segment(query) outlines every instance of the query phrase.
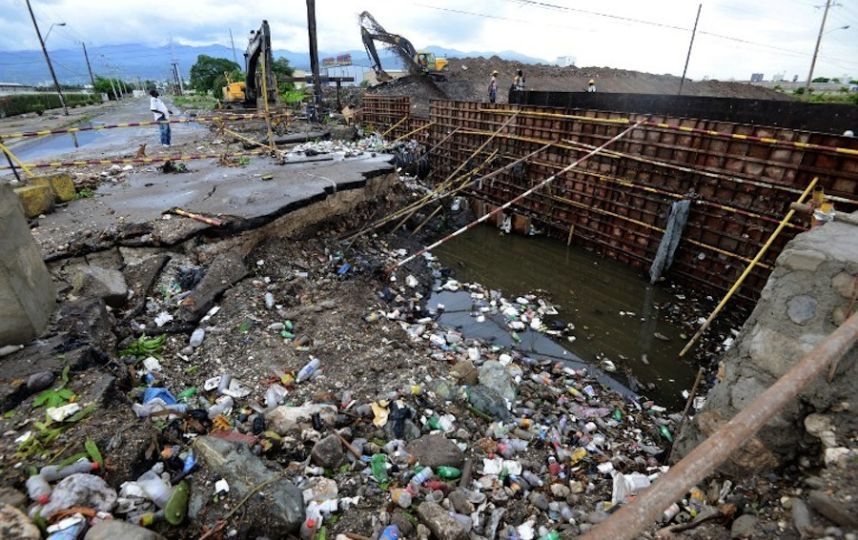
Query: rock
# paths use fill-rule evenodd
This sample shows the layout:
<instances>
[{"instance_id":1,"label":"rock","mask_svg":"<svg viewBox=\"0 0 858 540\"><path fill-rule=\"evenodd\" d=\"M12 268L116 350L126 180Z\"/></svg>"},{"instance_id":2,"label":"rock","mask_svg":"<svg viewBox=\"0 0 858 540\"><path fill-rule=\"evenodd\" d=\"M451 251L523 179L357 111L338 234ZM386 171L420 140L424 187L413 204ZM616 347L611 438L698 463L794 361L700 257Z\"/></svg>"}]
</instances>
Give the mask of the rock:
<instances>
[{"instance_id":1,"label":"rock","mask_svg":"<svg viewBox=\"0 0 858 540\"><path fill-rule=\"evenodd\" d=\"M543 511L547 511L549 507L549 501L547 497L544 493L537 491L532 491L528 497L529 502L535 507Z\"/></svg>"},{"instance_id":2,"label":"rock","mask_svg":"<svg viewBox=\"0 0 858 540\"><path fill-rule=\"evenodd\" d=\"M450 516L448 511L436 503L430 502L422 502L417 509L417 515L421 522L429 528L435 538L439 540L466 540L468 537L468 532L464 525L463 525Z\"/></svg>"},{"instance_id":3,"label":"rock","mask_svg":"<svg viewBox=\"0 0 858 540\"><path fill-rule=\"evenodd\" d=\"M846 272L841 272L832 279L832 287L843 297L847 299L851 299L855 293L858 286L858 276L854 276Z\"/></svg>"},{"instance_id":4,"label":"rock","mask_svg":"<svg viewBox=\"0 0 858 540\"><path fill-rule=\"evenodd\" d=\"M0 487L0 504L12 506L21 509L25 509L28 504L28 497L23 493L9 487Z\"/></svg>"},{"instance_id":5,"label":"rock","mask_svg":"<svg viewBox=\"0 0 858 540\"><path fill-rule=\"evenodd\" d=\"M816 250L806 249L794 249L787 247L780 255L777 262L793 270L806 271L815 271L826 259L826 255Z\"/></svg>"},{"instance_id":6,"label":"rock","mask_svg":"<svg viewBox=\"0 0 858 540\"><path fill-rule=\"evenodd\" d=\"M570 495L571 491L569 487L563 484L555 483L551 485L550 489L555 498L564 499Z\"/></svg>"},{"instance_id":7,"label":"rock","mask_svg":"<svg viewBox=\"0 0 858 540\"><path fill-rule=\"evenodd\" d=\"M510 416L507 404L503 397L493 389L482 385L476 385L467 389L468 400L476 410L491 417L503 420L507 420Z\"/></svg>"},{"instance_id":8,"label":"rock","mask_svg":"<svg viewBox=\"0 0 858 540\"><path fill-rule=\"evenodd\" d=\"M230 497L234 497L236 501L242 499L257 485L280 473L268 468L247 446L208 436L202 436L195 440L192 447L210 472L227 480L230 486ZM256 497L251 497L245 505L245 515L251 516L252 529L262 535L276 530L281 533L296 533L305 517L305 511L302 491L285 479L280 479L270 484Z\"/></svg>"},{"instance_id":9,"label":"rock","mask_svg":"<svg viewBox=\"0 0 858 540\"><path fill-rule=\"evenodd\" d=\"M327 469L335 470L340 464L344 457L344 453L342 443L336 435L330 435L317 442L314 446L311 453L312 461L316 464Z\"/></svg>"},{"instance_id":10,"label":"rock","mask_svg":"<svg viewBox=\"0 0 858 540\"><path fill-rule=\"evenodd\" d=\"M448 497L455 511L461 514L468 515L472 514L474 511L474 505L468 499L468 494L461 490L454 490Z\"/></svg>"},{"instance_id":11,"label":"rock","mask_svg":"<svg viewBox=\"0 0 858 540\"><path fill-rule=\"evenodd\" d=\"M4 298L0 305L0 346L25 343L41 335L48 323L55 307L56 291L50 274L42 258L42 253L31 232L21 206L9 187L5 184L0 186L0 252L7 255L0 258L0 298Z\"/></svg>"},{"instance_id":12,"label":"rock","mask_svg":"<svg viewBox=\"0 0 858 540\"><path fill-rule=\"evenodd\" d=\"M805 324L815 316L817 308L817 302L815 298L807 295L798 295L789 299L787 303L787 313L790 319L795 323L801 325Z\"/></svg>"},{"instance_id":13,"label":"rock","mask_svg":"<svg viewBox=\"0 0 858 540\"><path fill-rule=\"evenodd\" d=\"M811 515L809 509L802 499L795 498L792 503L791 514L794 526L802 538L806 538L810 533L812 526Z\"/></svg>"},{"instance_id":14,"label":"rock","mask_svg":"<svg viewBox=\"0 0 858 540\"><path fill-rule=\"evenodd\" d=\"M474 385L478 383L478 371L470 359L466 359L458 362L451 368L451 374L458 379L463 384L470 385Z\"/></svg>"},{"instance_id":15,"label":"rock","mask_svg":"<svg viewBox=\"0 0 858 540\"><path fill-rule=\"evenodd\" d=\"M25 540L40 540L42 536L40 531L24 513L14 506L7 504L3 504L0 508L0 538L6 539Z\"/></svg>"},{"instance_id":16,"label":"rock","mask_svg":"<svg viewBox=\"0 0 858 540\"><path fill-rule=\"evenodd\" d=\"M58 173L49 175L35 177L30 179L31 185L44 186L48 186L51 190L56 202L60 203L69 202L76 198L76 191L73 179L69 173Z\"/></svg>"},{"instance_id":17,"label":"rock","mask_svg":"<svg viewBox=\"0 0 858 540\"><path fill-rule=\"evenodd\" d=\"M411 520L410 516L400 510L396 510L391 516L390 523L398 526L402 538L412 538L415 532L415 528Z\"/></svg>"},{"instance_id":18,"label":"rock","mask_svg":"<svg viewBox=\"0 0 858 540\"><path fill-rule=\"evenodd\" d=\"M100 477L90 474L73 474L60 481L54 488L51 494L49 502L43 506L40 513L44 518L49 518L59 511L76 506L81 506L94 509L98 511L109 512L113 509L117 499L117 493Z\"/></svg>"},{"instance_id":19,"label":"rock","mask_svg":"<svg viewBox=\"0 0 858 540\"><path fill-rule=\"evenodd\" d=\"M196 322L213 306L218 297L235 283L244 277L248 272L243 260L239 254L234 252L229 252L217 256L211 264L202 279L186 298L182 301L179 313L180 318L187 322Z\"/></svg>"},{"instance_id":20,"label":"rock","mask_svg":"<svg viewBox=\"0 0 858 540\"><path fill-rule=\"evenodd\" d=\"M504 365L497 361L486 361L479 369L479 383L484 386L494 390L510 403L514 403L516 396L516 389L511 376Z\"/></svg>"},{"instance_id":21,"label":"rock","mask_svg":"<svg viewBox=\"0 0 858 540\"><path fill-rule=\"evenodd\" d=\"M27 390L30 392L38 392L51 386L55 379L54 373L50 371L41 371L30 375L27 379Z\"/></svg>"},{"instance_id":22,"label":"rock","mask_svg":"<svg viewBox=\"0 0 858 540\"><path fill-rule=\"evenodd\" d=\"M89 344L103 352L113 352L116 347L116 339L113 333L114 317L107 311L105 301L100 298L87 298L64 303L59 311L59 320L57 324L58 331L68 333L70 337Z\"/></svg>"},{"instance_id":23,"label":"rock","mask_svg":"<svg viewBox=\"0 0 858 540\"><path fill-rule=\"evenodd\" d=\"M464 455L455 443L448 439L441 433L426 435L412 441L407 445L406 450L412 456L423 465L433 468L444 465L457 467L461 467L464 462Z\"/></svg>"},{"instance_id":24,"label":"rock","mask_svg":"<svg viewBox=\"0 0 858 540\"><path fill-rule=\"evenodd\" d=\"M72 283L73 287L72 294L82 298L103 298L106 304L115 307L122 307L126 303L128 296L128 288L122 273L116 270L93 266L87 266L81 268L73 278Z\"/></svg>"},{"instance_id":25,"label":"rock","mask_svg":"<svg viewBox=\"0 0 858 540\"><path fill-rule=\"evenodd\" d=\"M161 254L149 257L137 264L128 264L123 271L126 282L132 292L129 309L133 310L141 310L145 305L146 299L153 284L163 268L169 260L170 256L166 254Z\"/></svg>"},{"instance_id":26,"label":"rock","mask_svg":"<svg viewBox=\"0 0 858 540\"><path fill-rule=\"evenodd\" d=\"M281 435L293 430L298 429L300 422L310 422L313 415L318 413L326 424L333 424L336 418L337 409L333 406L324 404L308 404L298 407L293 407L284 405L276 407L265 416L270 429Z\"/></svg>"},{"instance_id":27,"label":"rock","mask_svg":"<svg viewBox=\"0 0 858 540\"><path fill-rule=\"evenodd\" d=\"M357 136L357 132L355 128L356 127L344 125L335 125L330 128L330 135L332 140L337 140L350 141L354 140Z\"/></svg>"},{"instance_id":28,"label":"rock","mask_svg":"<svg viewBox=\"0 0 858 540\"><path fill-rule=\"evenodd\" d=\"M89 530L84 537L84 540L113 540L117 539L128 540L164 540L163 536L145 528L134 525L126 521L115 519L103 521L98 523Z\"/></svg>"},{"instance_id":29,"label":"rock","mask_svg":"<svg viewBox=\"0 0 858 540\"><path fill-rule=\"evenodd\" d=\"M34 185L15 188L13 192L17 195L24 213L27 218L35 218L42 214L50 213L54 207L54 195L50 186L42 185Z\"/></svg>"},{"instance_id":30,"label":"rock","mask_svg":"<svg viewBox=\"0 0 858 540\"><path fill-rule=\"evenodd\" d=\"M735 539L750 538L753 534L758 525L758 520L755 516L748 514L743 514L733 522L730 532L731 539Z\"/></svg>"},{"instance_id":31,"label":"rock","mask_svg":"<svg viewBox=\"0 0 858 540\"><path fill-rule=\"evenodd\" d=\"M840 526L853 529L858 528L858 514L855 507L858 501L851 501L851 508L844 503L834 498L819 490L815 490L810 492L808 504L817 512Z\"/></svg>"}]
</instances>

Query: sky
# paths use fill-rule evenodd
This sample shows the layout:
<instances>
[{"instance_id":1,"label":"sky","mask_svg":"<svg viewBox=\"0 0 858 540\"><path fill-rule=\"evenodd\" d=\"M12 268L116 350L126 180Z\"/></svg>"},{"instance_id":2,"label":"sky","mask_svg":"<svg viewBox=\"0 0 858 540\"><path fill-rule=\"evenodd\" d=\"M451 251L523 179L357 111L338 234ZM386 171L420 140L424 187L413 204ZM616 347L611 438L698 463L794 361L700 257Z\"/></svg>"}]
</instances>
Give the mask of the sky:
<instances>
[{"instance_id":1,"label":"sky","mask_svg":"<svg viewBox=\"0 0 858 540\"><path fill-rule=\"evenodd\" d=\"M553 63L558 56L575 56L577 66L600 66L681 75L698 3L690 0L604 0L597 2L578 0L316 0L319 49L323 51L362 49L357 14L366 9L389 31L407 36L418 48L433 45L465 51L515 51ZM258 28L263 17L269 21L275 49L308 51L305 2L297 0L31 0L44 35L52 23L65 22L66 26L52 29L47 47L68 48L84 40L88 46L135 43L160 46L171 41L190 45L219 44L230 46L229 29L233 32L239 52L245 48L248 30ZM751 73L764 73L767 79L781 72L790 81L795 74L802 81L807 74L822 16L824 0L704 0L688 71L692 79L748 80ZM858 0L838 0L830 10L814 74L821 76L858 78ZM39 48L24 0L0 0L0 50L11 51Z\"/></svg>"}]
</instances>

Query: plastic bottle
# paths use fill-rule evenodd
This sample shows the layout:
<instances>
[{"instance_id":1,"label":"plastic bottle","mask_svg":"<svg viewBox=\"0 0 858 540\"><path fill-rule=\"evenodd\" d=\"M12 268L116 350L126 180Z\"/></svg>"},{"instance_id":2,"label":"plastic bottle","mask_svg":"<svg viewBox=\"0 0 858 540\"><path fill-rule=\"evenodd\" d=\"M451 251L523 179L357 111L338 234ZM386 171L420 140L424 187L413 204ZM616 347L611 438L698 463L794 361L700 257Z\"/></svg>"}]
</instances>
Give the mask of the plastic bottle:
<instances>
[{"instance_id":1,"label":"plastic bottle","mask_svg":"<svg viewBox=\"0 0 858 540\"><path fill-rule=\"evenodd\" d=\"M42 468L39 474L49 482L53 482L67 477L73 474L80 473L90 473L99 470L99 464L91 462L87 458L82 458L76 462L61 468L55 465L46 466Z\"/></svg>"},{"instance_id":2,"label":"plastic bottle","mask_svg":"<svg viewBox=\"0 0 858 540\"><path fill-rule=\"evenodd\" d=\"M400 536L400 532L397 525L393 524L388 526L384 529L379 537L379 540L399 540Z\"/></svg>"},{"instance_id":3,"label":"plastic bottle","mask_svg":"<svg viewBox=\"0 0 858 540\"><path fill-rule=\"evenodd\" d=\"M300 530L300 537L304 540L312 540L315 535L316 530L319 528L319 524L316 519L308 518L302 524Z\"/></svg>"},{"instance_id":4,"label":"plastic bottle","mask_svg":"<svg viewBox=\"0 0 858 540\"><path fill-rule=\"evenodd\" d=\"M208 413L209 419L213 419L219 415L224 413L233 407L234 401L230 396L221 396L216 400L215 404L208 408Z\"/></svg>"},{"instance_id":5,"label":"plastic bottle","mask_svg":"<svg viewBox=\"0 0 858 540\"><path fill-rule=\"evenodd\" d=\"M275 304L275 300L273 294L269 292L267 292L264 296L264 302L267 309L270 310L274 308Z\"/></svg>"},{"instance_id":6,"label":"plastic bottle","mask_svg":"<svg viewBox=\"0 0 858 540\"><path fill-rule=\"evenodd\" d=\"M298 373L295 381L299 383L309 379L312 375L316 372L320 365L320 360L312 356L311 359Z\"/></svg>"},{"instance_id":7,"label":"plastic bottle","mask_svg":"<svg viewBox=\"0 0 858 540\"><path fill-rule=\"evenodd\" d=\"M145 473L138 478L137 482L148 498L152 500L158 508L164 508L169 500L172 493L172 489L170 485L165 482L158 474L150 470Z\"/></svg>"},{"instance_id":8,"label":"plastic bottle","mask_svg":"<svg viewBox=\"0 0 858 540\"><path fill-rule=\"evenodd\" d=\"M548 533L539 537L539 540L560 540L560 534L556 531L552 531Z\"/></svg>"},{"instance_id":9,"label":"plastic bottle","mask_svg":"<svg viewBox=\"0 0 858 540\"><path fill-rule=\"evenodd\" d=\"M147 418L156 412L167 411L183 414L187 412L188 408L187 404L177 404L167 405L161 399L158 399L142 404L133 403L132 408L139 418Z\"/></svg>"},{"instance_id":10,"label":"plastic bottle","mask_svg":"<svg viewBox=\"0 0 858 540\"><path fill-rule=\"evenodd\" d=\"M524 471L522 475L523 477L531 486L535 486L539 487L543 486L543 482L537 475L530 471Z\"/></svg>"},{"instance_id":11,"label":"plastic bottle","mask_svg":"<svg viewBox=\"0 0 858 540\"><path fill-rule=\"evenodd\" d=\"M379 484L383 484L388 481L387 468L387 460L385 454L377 453L371 458L371 468L373 476Z\"/></svg>"},{"instance_id":12,"label":"plastic bottle","mask_svg":"<svg viewBox=\"0 0 858 540\"><path fill-rule=\"evenodd\" d=\"M233 379L232 375L228 374L222 374L219 379L218 383L217 390L219 394L223 394L229 387Z\"/></svg>"},{"instance_id":13,"label":"plastic bottle","mask_svg":"<svg viewBox=\"0 0 858 540\"><path fill-rule=\"evenodd\" d=\"M47 480L39 474L27 478L26 485L30 499L44 505L49 501L50 496L52 489Z\"/></svg>"},{"instance_id":14,"label":"plastic bottle","mask_svg":"<svg viewBox=\"0 0 858 540\"><path fill-rule=\"evenodd\" d=\"M205 335L205 330L199 326L198 328L194 330L191 336L189 341L189 345L194 348L199 347L202 343L204 339Z\"/></svg>"},{"instance_id":15,"label":"plastic bottle","mask_svg":"<svg viewBox=\"0 0 858 540\"><path fill-rule=\"evenodd\" d=\"M433 477L434 471L430 467L426 467L413 476L410 481L410 484L416 487L421 485Z\"/></svg>"},{"instance_id":16,"label":"plastic bottle","mask_svg":"<svg viewBox=\"0 0 858 540\"><path fill-rule=\"evenodd\" d=\"M436 470L437 475L442 479L447 480L451 480L459 478L461 475L461 470L455 467L449 466L439 466Z\"/></svg>"}]
</instances>

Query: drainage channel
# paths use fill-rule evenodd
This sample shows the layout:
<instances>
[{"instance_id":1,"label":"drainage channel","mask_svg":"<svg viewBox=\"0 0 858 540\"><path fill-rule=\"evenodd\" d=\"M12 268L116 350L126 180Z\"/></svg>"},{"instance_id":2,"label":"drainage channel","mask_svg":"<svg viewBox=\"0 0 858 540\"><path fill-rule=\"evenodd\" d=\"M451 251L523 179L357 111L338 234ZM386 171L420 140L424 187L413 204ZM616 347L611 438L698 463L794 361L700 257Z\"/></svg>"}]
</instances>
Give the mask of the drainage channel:
<instances>
[{"instance_id":1,"label":"drainage channel","mask_svg":"<svg viewBox=\"0 0 858 540\"><path fill-rule=\"evenodd\" d=\"M672 291L660 285L653 286L640 274L622 264L548 238L502 235L493 227L481 225L432 251L443 265L454 270L455 278L463 282L478 282L511 298L534 291L544 291L559 311L555 319L574 324L576 341L556 340L534 332L523 333L520 350L575 363L583 361L596 368L603 357L609 359L618 369L609 377L669 408L678 409L685 403L681 393L692 386L697 368L679 359L678 354L684 343L683 329L670 321L659 307L682 301ZM449 312L442 317L441 323L461 329L465 337L492 338L497 345L510 346L512 341L501 321L477 322L470 314L469 294L441 292L430 298L429 308L441 302Z\"/></svg>"}]
</instances>

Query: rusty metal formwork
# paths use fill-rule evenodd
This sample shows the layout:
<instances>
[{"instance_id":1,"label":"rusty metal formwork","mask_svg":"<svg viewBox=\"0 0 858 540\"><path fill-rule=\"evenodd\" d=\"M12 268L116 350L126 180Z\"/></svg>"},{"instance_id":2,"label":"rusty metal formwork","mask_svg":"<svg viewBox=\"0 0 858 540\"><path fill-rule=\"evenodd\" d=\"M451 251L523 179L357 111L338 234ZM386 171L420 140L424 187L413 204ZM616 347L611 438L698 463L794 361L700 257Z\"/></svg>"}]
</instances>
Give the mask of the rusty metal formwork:
<instances>
[{"instance_id":1,"label":"rusty metal formwork","mask_svg":"<svg viewBox=\"0 0 858 540\"><path fill-rule=\"evenodd\" d=\"M696 199L670 274L675 278L706 289L727 290L815 175L830 196L838 198L837 208L848 211L858 208L858 140L794 130L697 119L608 112L437 100L431 103L427 143L436 147L431 157L435 177L445 177L470 158L475 167L495 151L493 170L550 142L553 146L528 161L526 168L515 168L475 187L468 194L490 207L500 205L619 133L631 123L644 119L647 123L613 146L557 179L552 185L515 206L515 211L560 237L642 270L647 270L660 242L671 202L689 195ZM802 227L797 225L787 228L748 278L738 296L747 301L755 302L781 249ZM514 114L516 118L476 155L472 154ZM842 153L829 147L844 147L854 150ZM409 107L399 102L400 111Z\"/></svg>"}]
</instances>

